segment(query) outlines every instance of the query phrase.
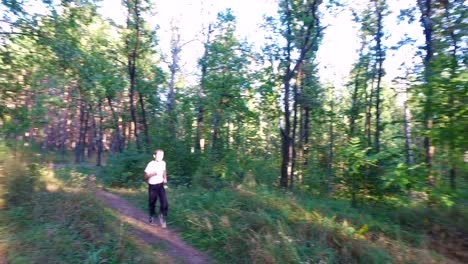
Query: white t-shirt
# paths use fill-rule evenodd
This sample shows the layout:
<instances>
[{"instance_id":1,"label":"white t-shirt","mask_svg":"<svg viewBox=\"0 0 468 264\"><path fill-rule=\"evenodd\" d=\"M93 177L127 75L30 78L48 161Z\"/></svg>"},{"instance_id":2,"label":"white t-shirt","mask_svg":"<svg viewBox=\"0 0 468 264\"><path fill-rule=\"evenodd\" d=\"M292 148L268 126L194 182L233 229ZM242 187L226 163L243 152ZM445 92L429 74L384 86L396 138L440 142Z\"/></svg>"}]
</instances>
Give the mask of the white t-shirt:
<instances>
[{"instance_id":1,"label":"white t-shirt","mask_svg":"<svg viewBox=\"0 0 468 264\"><path fill-rule=\"evenodd\" d=\"M163 176L166 169L166 165L165 161L158 161L152 160L154 161L149 162L145 169L145 173L152 174L156 173L157 174L149 178L148 183L151 184L159 184L163 182L164 180Z\"/></svg>"}]
</instances>

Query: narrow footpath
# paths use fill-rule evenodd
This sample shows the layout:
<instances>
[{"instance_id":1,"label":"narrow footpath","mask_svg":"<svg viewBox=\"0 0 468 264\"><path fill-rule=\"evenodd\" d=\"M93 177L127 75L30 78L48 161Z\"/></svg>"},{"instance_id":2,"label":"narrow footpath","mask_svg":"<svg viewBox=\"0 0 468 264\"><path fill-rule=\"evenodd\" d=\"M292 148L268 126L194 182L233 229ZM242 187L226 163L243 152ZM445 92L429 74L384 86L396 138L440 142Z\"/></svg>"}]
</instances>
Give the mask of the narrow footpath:
<instances>
[{"instance_id":1,"label":"narrow footpath","mask_svg":"<svg viewBox=\"0 0 468 264\"><path fill-rule=\"evenodd\" d=\"M178 234L169 227L164 229L157 225L148 224L148 215L138 208L137 208L124 199L112 193L96 188L95 189L95 197L109 207L115 210L118 214L120 220L127 224L133 237L138 241L150 245L159 244L159 245L163 244L164 254L167 253L167 256L160 256L161 252L157 253L161 259L167 261L157 261L157 263L166 262L171 262L196 264L211 263L213 262L208 256L192 247L179 238Z\"/></svg>"}]
</instances>

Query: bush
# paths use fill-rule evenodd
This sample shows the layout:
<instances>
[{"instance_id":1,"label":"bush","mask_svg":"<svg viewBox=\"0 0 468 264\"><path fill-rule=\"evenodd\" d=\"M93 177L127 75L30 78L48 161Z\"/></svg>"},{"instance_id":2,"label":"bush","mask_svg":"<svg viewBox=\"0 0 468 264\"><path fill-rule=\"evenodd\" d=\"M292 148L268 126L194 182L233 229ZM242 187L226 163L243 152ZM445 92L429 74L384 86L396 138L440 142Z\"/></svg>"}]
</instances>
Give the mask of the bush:
<instances>
[{"instance_id":1,"label":"bush","mask_svg":"<svg viewBox=\"0 0 468 264\"><path fill-rule=\"evenodd\" d=\"M143 182L144 176L144 170L147 164L151 159L150 154L145 153L145 154L128 151L128 152L121 153L110 157L99 178L107 185L114 187L130 187L139 186Z\"/></svg>"},{"instance_id":2,"label":"bush","mask_svg":"<svg viewBox=\"0 0 468 264\"><path fill-rule=\"evenodd\" d=\"M134 244L133 240L128 239L129 233L126 227L118 224L122 222L110 211L105 209L101 203L97 202L91 192L83 187L87 175L68 168L53 169L49 166L42 168L40 164L6 157L3 161L0 180L0 202L4 197L6 207L0 209L0 251L5 252L4 256L7 263L154 263L154 254L145 252ZM4 156L0 145L0 157Z\"/></svg>"}]
</instances>

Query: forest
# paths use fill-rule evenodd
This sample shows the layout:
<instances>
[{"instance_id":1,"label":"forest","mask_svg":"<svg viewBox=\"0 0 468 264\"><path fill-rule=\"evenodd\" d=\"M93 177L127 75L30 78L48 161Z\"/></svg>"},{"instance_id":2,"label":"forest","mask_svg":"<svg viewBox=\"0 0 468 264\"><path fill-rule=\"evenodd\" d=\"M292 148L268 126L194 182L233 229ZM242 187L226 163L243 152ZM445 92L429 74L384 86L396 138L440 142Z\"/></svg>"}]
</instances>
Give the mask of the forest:
<instances>
[{"instance_id":1,"label":"forest","mask_svg":"<svg viewBox=\"0 0 468 264\"><path fill-rule=\"evenodd\" d=\"M88 179L95 179L95 187L119 196L143 211L147 211L147 187L142 177L155 149L164 149L168 172L169 227L185 241L217 263L468 263L468 34L467 5L465 1L412 0L395 14L396 0L254 0L266 3L275 10L274 14L264 14L259 28L261 44L239 34L237 12L233 9L209 10L209 0L191 1L206 4L205 8L173 7L184 9L183 16L197 12L207 19L193 26L199 30L189 37L178 19L159 25L153 17L163 16L157 5L168 1L136 0L111 1L121 12L120 23L102 14L102 0L1 0L0 5L0 256L0 263L179 263L159 244L144 243L135 238L134 228L96 198ZM343 77L324 77L320 50L327 45L330 20L341 16L348 12L357 30L355 60ZM418 26L419 36L404 33L394 46L387 41L406 25ZM409 51L404 58L390 55L405 49Z\"/></svg>"}]
</instances>

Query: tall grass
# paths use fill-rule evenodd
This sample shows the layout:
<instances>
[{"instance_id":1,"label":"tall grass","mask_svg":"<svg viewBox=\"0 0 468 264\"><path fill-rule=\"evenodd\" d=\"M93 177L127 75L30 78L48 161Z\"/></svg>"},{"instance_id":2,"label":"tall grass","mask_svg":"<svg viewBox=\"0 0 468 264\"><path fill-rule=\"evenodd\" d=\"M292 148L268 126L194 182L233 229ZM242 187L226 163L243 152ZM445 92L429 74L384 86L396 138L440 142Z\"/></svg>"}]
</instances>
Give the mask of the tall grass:
<instances>
[{"instance_id":1,"label":"tall grass","mask_svg":"<svg viewBox=\"0 0 468 264\"><path fill-rule=\"evenodd\" d=\"M443 263L446 258L430 250L425 234L426 230L416 230L398 223L399 219L383 208L373 211L369 208L356 209L349 206L349 201L313 198L305 195L288 193L265 187L258 186L254 189L248 190L228 187L216 191L199 188L176 187L168 190L170 206L169 225L179 231L183 238L199 248L207 252L220 262L239 263ZM138 189L113 189L142 209L146 210L146 189L142 187Z\"/></svg>"},{"instance_id":2,"label":"tall grass","mask_svg":"<svg viewBox=\"0 0 468 264\"><path fill-rule=\"evenodd\" d=\"M3 201L3 207L0 211L0 248L3 253L7 263L154 263L154 258L150 250L136 246L128 237L127 227L121 223L112 212L96 202L91 192L82 186L86 175L75 170L64 168L58 169L32 162L11 158L4 146L0 157L1 163L0 194Z\"/></svg>"}]
</instances>

